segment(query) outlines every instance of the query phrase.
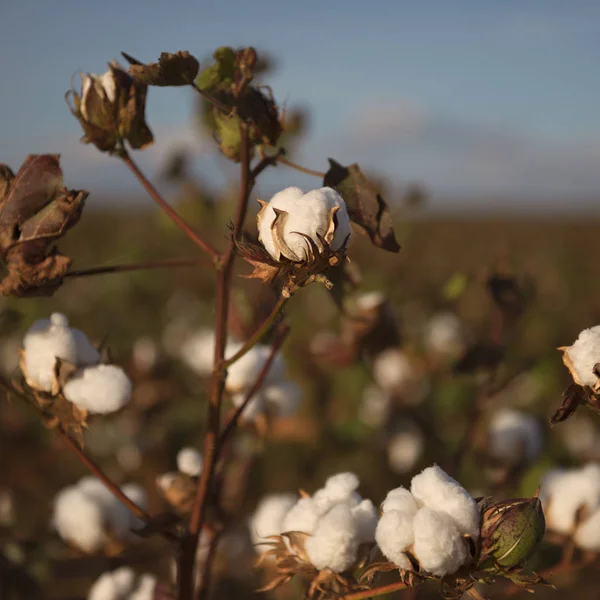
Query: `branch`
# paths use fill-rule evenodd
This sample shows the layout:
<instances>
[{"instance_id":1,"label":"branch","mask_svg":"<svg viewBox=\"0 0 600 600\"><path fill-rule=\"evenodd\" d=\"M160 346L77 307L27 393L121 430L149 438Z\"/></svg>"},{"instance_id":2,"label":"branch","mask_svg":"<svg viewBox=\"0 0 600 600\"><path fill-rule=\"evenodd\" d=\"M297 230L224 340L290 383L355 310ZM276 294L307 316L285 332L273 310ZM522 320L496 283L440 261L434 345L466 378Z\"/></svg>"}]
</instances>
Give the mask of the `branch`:
<instances>
[{"instance_id":1,"label":"branch","mask_svg":"<svg viewBox=\"0 0 600 600\"><path fill-rule=\"evenodd\" d=\"M254 347L258 343L262 340L264 336L268 333L287 302L288 298L281 296L280 297L268 316L253 335L244 344L241 349L230 358L226 360L222 363L222 368L226 369L238 360Z\"/></svg>"},{"instance_id":2,"label":"branch","mask_svg":"<svg viewBox=\"0 0 600 600\"><path fill-rule=\"evenodd\" d=\"M343 596L344 600L362 600L392 593L396 591L403 590L409 586L402 581L377 588L353 593Z\"/></svg>"},{"instance_id":3,"label":"branch","mask_svg":"<svg viewBox=\"0 0 600 600\"><path fill-rule=\"evenodd\" d=\"M205 252L214 259L218 258L218 253L208 242L204 241L164 199L152 184L145 176L126 150L122 148L122 152L119 156L140 182L143 187L148 194L183 232L198 246Z\"/></svg>"},{"instance_id":4,"label":"branch","mask_svg":"<svg viewBox=\"0 0 600 600\"><path fill-rule=\"evenodd\" d=\"M79 270L73 270L66 273L63 277L86 277L101 274L120 273L141 270L194 266L206 266L206 262L204 259L192 258L182 258L180 259L172 259L149 261L144 261L136 263L95 267Z\"/></svg>"},{"instance_id":5,"label":"branch","mask_svg":"<svg viewBox=\"0 0 600 600\"><path fill-rule=\"evenodd\" d=\"M227 114L231 113L233 109L232 107L226 105L205 91L199 88L194 80L190 85L195 90L205 99L214 106L223 112Z\"/></svg>"},{"instance_id":6,"label":"branch","mask_svg":"<svg viewBox=\"0 0 600 600\"><path fill-rule=\"evenodd\" d=\"M290 161L283 156L280 155L277 159L280 163L292 168L303 173L321 178L324 178L326 173L306 168L299 165Z\"/></svg>"}]
</instances>

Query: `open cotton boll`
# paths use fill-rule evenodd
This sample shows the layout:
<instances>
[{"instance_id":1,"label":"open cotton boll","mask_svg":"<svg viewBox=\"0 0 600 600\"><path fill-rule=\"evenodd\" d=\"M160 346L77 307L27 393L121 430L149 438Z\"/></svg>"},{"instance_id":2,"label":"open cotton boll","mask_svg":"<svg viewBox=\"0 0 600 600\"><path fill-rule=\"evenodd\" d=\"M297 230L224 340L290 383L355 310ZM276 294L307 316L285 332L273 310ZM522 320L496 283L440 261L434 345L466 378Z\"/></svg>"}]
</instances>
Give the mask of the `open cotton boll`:
<instances>
[{"instance_id":1,"label":"open cotton boll","mask_svg":"<svg viewBox=\"0 0 600 600\"><path fill-rule=\"evenodd\" d=\"M309 561L319 570L328 569L338 573L344 572L355 563L359 542L358 528L349 506L345 504L337 504L319 520L313 535L306 540L305 547Z\"/></svg>"},{"instance_id":2,"label":"open cotton boll","mask_svg":"<svg viewBox=\"0 0 600 600\"><path fill-rule=\"evenodd\" d=\"M542 430L539 421L531 415L516 410L505 408L496 412L491 419L488 431L488 447L491 457L511 463L517 463L524 458L529 461L534 461L540 454L542 447Z\"/></svg>"},{"instance_id":3,"label":"open cotton boll","mask_svg":"<svg viewBox=\"0 0 600 600\"><path fill-rule=\"evenodd\" d=\"M275 194L268 203L264 204L258 218L259 239L272 257L277 261L282 256L292 261L299 262L308 260L310 245L303 235L311 239L321 252L323 248L322 238L326 236L331 220L332 210L336 209L333 223L335 225L333 237L329 243L332 250L336 251L342 248L351 232L350 221L344 200L336 191L328 186L305 193L298 187L289 187ZM277 219L284 219L281 231L281 240L277 239L272 227L276 217L276 211L283 211Z\"/></svg>"},{"instance_id":4,"label":"open cotton boll","mask_svg":"<svg viewBox=\"0 0 600 600\"><path fill-rule=\"evenodd\" d=\"M376 309L386 302L386 295L379 291L372 291L362 294L356 298L356 306L361 310L367 311Z\"/></svg>"},{"instance_id":5,"label":"open cotton boll","mask_svg":"<svg viewBox=\"0 0 600 600\"><path fill-rule=\"evenodd\" d=\"M110 506L107 512L107 518L108 524L112 531L123 541L136 541L141 539L131 530L141 528L144 522L135 515L125 506L115 498L115 502ZM146 508L147 502L147 496L145 490L139 485L135 483L128 483L121 487L122 492L132 501L142 508Z\"/></svg>"},{"instance_id":6,"label":"open cotton boll","mask_svg":"<svg viewBox=\"0 0 600 600\"><path fill-rule=\"evenodd\" d=\"M418 461L422 454L425 446L423 435L419 429L413 423L405 423L403 429L393 434L388 441L387 448L387 456L390 467L395 473L402 474L406 473L412 470Z\"/></svg>"},{"instance_id":7,"label":"open cotton boll","mask_svg":"<svg viewBox=\"0 0 600 600\"><path fill-rule=\"evenodd\" d=\"M577 546L587 551L600 552L600 509L596 509L595 512L579 525L575 534L574 539Z\"/></svg>"},{"instance_id":8,"label":"open cotton boll","mask_svg":"<svg viewBox=\"0 0 600 600\"><path fill-rule=\"evenodd\" d=\"M415 537L413 547L414 554L422 569L436 576L441 576L453 573L466 562L468 555L467 547L453 519L447 514L424 507L416 514L413 524Z\"/></svg>"},{"instance_id":9,"label":"open cotton boll","mask_svg":"<svg viewBox=\"0 0 600 600\"><path fill-rule=\"evenodd\" d=\"M435 465L427 468L413 478L411 484L411 492L415 498L421 505L434 510L445 513L452 518L461 534L468 534L477 540L480 529L480 511L473 497L456 481L446 474L439 466Z\"/></svg>"},{"instance_id":10,"label":"open cotton boll","mask_svg":"<svg viewBox=\"0 0 600 600\"><path fill-rule=\"evenodd\" d=\"M582 331L573 345L565 349L566 354L570 360L572 367L572 374L576 382L585 385L593 387L598 381L598 378L594 375L593 370L595 364L600 362L600 325Z\"/></svg>"},{"instance_id":11,"label":"open cotton boll","mask_svg":"<svg viewBox=\"0 0 600 600\"><path fill-rule=\"evenodd\" d=\"M227 391L234 393L245 390L253 386L260 372L269 358L271 351L270 347L263 345L257 344L228 368L227 372L226 387ZM277 354L271 364L271 366L264 382L265 386L274 383L283 378L285 371L285 364L280 354ZM229 359L241 348L241 344L233 344L227 347L226 355Z\"/></svg>"},{"instance_id":12,"label":"open cotton boll","mask_svg":"<svg viewBox=\"0 0 600 600\"><path fill-rule=\"evenodd\" d=\"M122 567L114 571L103 573L94 583L91 588L88 595L88 600L123 600L128 597L134 586L135 575L132 569L128 567Z\"/></svg>"},{"instance_id":13,"label":"open cotton boll","mask_svg":"<svg viewBox=\"0 0 600 600\"><path fill-rule=\"evenodd\" d=\"M578 511L583 508L591 512L600 507L600 466L592 463L580 469L564 470L552 470L545 475L541 483L540 495L548 529L567 535L571 533L575 526Z\"/></svg>"},{"instance_id":14,"label":"open cotton boll","mask_svg":"<svg viewBox=\"0 0 600 600\"><path fill-rule=\"evenodd\" d=\"M284 531L283 526L284 518L297 502L297 495L288 493L280 493L276 494L270 494L261 499L249 522L249 528L252 541L255 545L265 541L270 536L279 535Z\"/></svg>"},{"instance_id":15,"label":"open cotton boll","mask_svg":"<svg viewBox=\"0 0 600 600\"><path fill-rule=\"evenodd\" d=\"M377 525L377 511L371 500L366 499L361 501L358 505L351 508L351 513L356 525L359 545L360 544L373 542Z\"/></svg>"},{"instance_id":16,"label":"open cotton boll","mask_svg":"<svg viewBox=\"0 0 600 600\"><path fill-rule=\"evenodd\" d=\"M128 600L154 600L157 581L156 577L150 574L143 574L139 579L136 589L133 592L128 598Z\"/></svg>"},{"instance_id":17,"label":"open cotton boll","mask_svg":"<svg viewBox=\"0 0 600 600\"><path fill-rule=\"evenodd\" d=\"M55 499L52 523L57 532L64 540L89 553L93 553L101 549L106 541L106 537L104 529L105 520L102 507L97 501L76 486L70 486L61 491Z\"/></svg>"},{"instance_id":18,"label":"open cotton boll","mask_svg":"<svg viewBox=\"0 0 600 600\"><path fill-rule=\"evenodd\" d=\"M436 353L444 355L454 355L460 353L464 347L465 343L465 333L463 325L459 318L453 312L444 312L433 315L425 327L425 344L428 349Z\"/></svg>"},{"instance_id":19,"label":"open cotton boll","mask_svg":"<svg viewBox=\"0 0 600 600\"><path fill-rule=\"evenodd\" d=\"M54 370L57 358L77 364L77 341L72 331L69 327L67 318L59 313L53 313L49 319L40 320L35 322L26 333L23 340L23 359L24 375L29 386L40 391L51 392L55 381Z\"/></svg>"},{"instance_id":20,"label":"open cotton boll","mask_svg":"<svg viewBox=\"0 0 600 600\"><path fill-rule=\"evenodd\" d=\"M415 368L412 362L405 353L396 348L391 348L378 354L373 363L373 375L376 382L383 390L392 393L400 391L404 391L414 382L416 374Z\"/></svg>"},{"instance_id":21,"label":"open cotton boll","mask_svg":"<svg viewBox=\"0 0 600 600\"><path fill-rule=\"evenodd\" d=\"M378 386L373 384L364 388L362 395L362 399L359 408L359 417L363 422L372 427L377 427L383 424L389 416L392 404L392 398L389 393L383 390Z\"/></svg>"},{"instance_id":22,"label":"open cotton boll","mask_svg":"<svg viewBox=\"0 0 600 600\"><path fill-rule=\"evenodd\" d=\"M381 509L383 513L391 511L398 511L406 514L413 518L419 509L419 507L416 500L409 490L401 487L389 491L386 498L382 504Z\"/></svg>"},{"instance_id":23,"label":"open cotton boll","mask_svg":"<svg viewBox=\"0 0 600 600\"><path fill-rule=\"evenodd\" d=\"M311 534L314 532L320 514L316 505L312 498L300 498L283 519L282 530L284 532L296 531Z\"/></svg>"},{"instance_id":24,"label":"open cotton boll","mask_svg":"<svg viewBox=\"0 0 600 600\"><path fill-rule=\"evenodd\" d=\"M340 503L344 503L352 507L356 506L363 500L356 490L359 486L359 479L354 473L348 472L344 472L332 476L327 479L324 487L313 494L313 500L320 514L324 514L328 510L335 504Z\"/></svg>"},{"instance_id":25,"label":"open cotton boll","mask_svg":"<svg viewBox=\"0 0 600 600\"><path fill-rule=\"evenodd\" d=\"M201 453L196 449L192 447L183 447L178 453L176 458L178 470L182 473L195 477L199 476L201 472L203 464L203 458Z\"/></svg>"},{"instance_id":26,"label":"open cotton boll","mask_svg":"<svg viewBox=\"0 0 600 600\"><path fill-rule=\"evenodd\" d=\"M389 510L382 514L377 525L375 536L375 541L387 559L397 565L402 569L408 570L412 570L412 564L404 552L414 543L414 535L413 524L414 514L407 513L397 510Z\"/></svg>"},{"instance_id":27,"label":"open cotton boll","mask_svg":"<svg viewBox=\"0 0 600 600\"><path fill-rule=\"evenodd\" d=\"M180 357L189 367L201 376L207 376L211 374L214 364L215 340L215 333L213 329L203 328L196 332L183 343L180 350Z\"/></svg>"},{"instance_id":28,"label":"open cotton boll","mask_svg":"<svg viewBox=\"0 0 600 600\"><path fill-rule=\"evenodd\" d=\"M128 403L131 397L132 389L131 382L123 370L119 366L102 364L81 369L63 386L63 393L66 399L91 413L99 413L103 414L117 411Z\"/></svg>"}]
</instances>

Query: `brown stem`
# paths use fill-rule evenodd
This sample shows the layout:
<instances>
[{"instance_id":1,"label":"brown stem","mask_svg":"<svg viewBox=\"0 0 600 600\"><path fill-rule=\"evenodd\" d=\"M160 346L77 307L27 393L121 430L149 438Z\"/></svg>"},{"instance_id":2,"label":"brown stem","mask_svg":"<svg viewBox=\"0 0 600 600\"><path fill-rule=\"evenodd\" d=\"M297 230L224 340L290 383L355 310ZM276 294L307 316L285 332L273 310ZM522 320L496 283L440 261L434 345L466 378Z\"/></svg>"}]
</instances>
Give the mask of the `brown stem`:
<instances>
[{"instance_id":1,"label":"brown stem","mask_svg":"<svg viewBox=\"0 0 600 600\"><path fill-rule=\"evenodd\" d=\"M204 98L211 104L223 112L228 114L232 112L232 107L228 106L221 102L211 95L205 91L198 87L194 80L190 85L195 90Z\"/></svg>"},{"instance_id":2,"label":"brown stem","mask_svg":"<svg viewBox=\"0 0 600 600\"><path fill-rule=\"evenodd\" d=\"M199 480L195 499L191 515L188 534L183 540L179 563L178 600L192 600L194 575L195 556L200 532L204 524L209 495L217 461L221 406L224 388L225 372L222 365L227 337L227 323L231 277L235 256L235 245L241 233L247 210L248 201L253 182L250 166L250 150L248 128L242 122L241 129L242 137L240 162L241 172L239 196L232 238L220 264L217 279L214 369L212 379L208 410L208 426L204 442L204 466ZM208 590L204 589L198 599L205 600Z\"/></svg>"},{"instance_id":3,"label":"brown stem","mask_svg":"<svg viewBox=\"0 0 600 600\"><path fill-rule=\"evenodd\" d=\"M277 160L282 164L292 168L303 173L321 178L324 178L326 173L306 168L291 161L280 155Z\"/></svg>"},{"instance_id":4,"label":"brown stem","mask_svg":"<svg viewBox=\"0 0 600 600\"><path fill-rule=\"evenodd\" d=\"M247 393L242 403L228 421L224 427L220 437L218 447L222 448L237 425L242 414L248 404L262 385L276 356L289 332L289 327L284 327L275 340L272 346L270 355L265 363L252 387Z\"/></svg>"},{"instance_id":5,"label":"brown stem","mask_svg":"<svg viewBox=\"0 0 600 600\"><path fill-rule=\"evenodd\" d=\"M264 336L268 333L287 302L288 298L281 296L280 297L268 316L255 332L244 344L240 350L231 357L223 362L222 367L226 369L238 360L254 347L258 343L262 340Z\"/></svg>"},{"instance_id":6,"label":"brown stem","mask_svg":"<svg viewBox=\"0 0 600 600\"><path fill-rule=\"evenodd\" d=\"M68 271L63 277L84 277L101 274L120 273L142 270L205 265L207 260L195 258L183 258L181 259L172 259L149 261L144 261L136 263L104 266L94 267L86 269Z\"/></svg>"},{"instance_id":7,"label":"brown stem","mask_svg":"<svg viewBox=\"0 0 600 600\"><path fill-rule=\"evenodd\" d=\"M402 581L391 584L359 592L352 593L344 596L344 600L363 600L388 594L407 588L407 584Z\"/></svg>"},{"instance_id":8,"label":"brown stem","mask_svg":"<svg viewBox=\"0 0 600 600\"><path fill-rule=\"evenodd\" d=\"M215 260L218 256L217 251L207 242L202 239L197 232L192 229L185 221L164 199L135 163L127 151L123 149L119 156L140 182L143 187L148 194L183 232L198 246L205 252Z\"/></svg>"}]
</instances>

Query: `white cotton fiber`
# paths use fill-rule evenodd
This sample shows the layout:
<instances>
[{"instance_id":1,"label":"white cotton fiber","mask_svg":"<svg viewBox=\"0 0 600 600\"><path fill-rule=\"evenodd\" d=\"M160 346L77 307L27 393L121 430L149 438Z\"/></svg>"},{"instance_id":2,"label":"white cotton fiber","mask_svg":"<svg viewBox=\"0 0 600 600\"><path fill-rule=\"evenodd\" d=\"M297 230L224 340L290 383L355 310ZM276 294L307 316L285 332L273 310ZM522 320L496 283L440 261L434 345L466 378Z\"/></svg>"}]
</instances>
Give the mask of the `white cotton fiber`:
<instances>
[{"instance_id":1,"label":"white cotton fiber","mask_svg":"<svg viewBox=\"0 0 600 600\"><path fill-rule=\"evenodd\" d=\"M591 328L583 330L579 335L576 341L566 351L572 362L573 367L579 380L582 385L587 385L592 387L597 383L598 379L593 372L594 365L600 362L600 326L596 326Z\"/></svg>"},{"instance_id":2,"label":"white cotton fiber","mask_svg":"<svg viewBox=\"0 0 600 600\"><path fill-rule=\"evenodd\" d=\"M143 574L139 579L136 588L127 600L154 600L157 581L156 577L150 574Z\"/></svg>"},{"instance_id":3,"label":"white cotton fiber","mask_svg":"<svg viewBox=\"0 0 600 600\"><path fill-rule=\"evenodd\" d=\"M357 535L359 544L374 542L375 531L377 526L377 510L370 499L363 500L357 505L351 508L351 513L356 525L357 531Z\"/></svg>"},{"instance_id":4,"label":"white cotton fiber","mask_svg":"<svg viewBox=\"0 0 600 600\"><path fill-rule=\"evenodd\" d=\"M320 519L313 535L306 540L305 549L312 564L319 570L327 568L339 573L348 569L355 563L358 546L358 529L349 506L345 504L339 504L335 506Z\"/></svg>"},{"instance_id":5,"label":"white cotton fiber","mask_svg":"<svg viewBox=\"0 0 600 600\"><path fill-rule=\"evenodd\" d=\"M92 413L110 413L118 410L127 404L131 398L132 390L131 382L123 370L119 366L102 364L81 369L63 386L63 392L67 400Z\"/></svg>"},{"instance_id":6,"label":"white cotton fiber","mask_svg":"<svg viewBox=\"0 0 600 600\"><path fill-rule=\"evenodd\" d=\"M402 474L409 472L414 468L424 451L425 443L422 433L413 423L406 423L404 427L399 431L391 436L387 445L387 454L389 466L395 473Z\"/></svg>"},{"instance_id":7,"label":"white cotton fiber","mask_svg":"<svg viewBox=\"0 0 600 600\"><path fill-rule=\"evenodd\" d=\"M395 510L391 510L382 514L376 527L375 539L379 547L388 560L398 565L401 569L410 570L412 569L411 563L404 552L414 543L414 534L413 525L414 515Z\"/></svg>"},{"instance_id":8,"label":"white cotton fiber","mask_svg":"<svg viewBox=\"0 0 600 600\"><path fill-rule=\"evenodd\" d=\"M271 347L258 344L251 349L227 369L226 390L232 393L247 390L253 386L267 361L271 353ZM264 381L264 386L280 381L283 377L285 372L285 364L280 354L277 354L272 362L267 375ZM235 355L241 347L241 344L232 344L227 346L226 356L229 358Z\"/></svg>"},{"instance_id":9,"label":"white cotton fiber","mask_svg":"<svg viewBox=\"0 0 600 600\"><path fill-rule=\"evenodd\" d=\"M320 515L312 498L300 498L287 514L283 520L282 527L283 532L297 531L309 534L313 533L317 524L318 519Z\"/></svg>"},{"instance_id":10,"label":"white cotton fiber","mask_svg":"<svg viewBox=\"0 0 600 600\"><path fill-rule=\"evenodd\" d=\"M413 518L419 509L419 506L415 498L410 491L402 487L400 487L389 491L381 507L383 513L385 513L393 510L402 512Z\"/></svg>"},{"instance_id":11,"label":"white cotton fiber","mask_svg":"<svg viewBox=\"0 0 600 600\"><path fill-rule=\"evenodd\" d=\"M253 544L258 544L265 541L265 538L283 533L283 526L284 518L296 503L297 497L295 494L283 493L277 494L270 494L261 499L249 522L249 528L251 537Z\"/></svg>"},{"instance_id":12,"label":"white cotton fiber","mask_svg":"<svg viewBox=\"0 0 600 600\"><path fill-rule=\"evenodd\" d=\"M461 534L469 534L475 539L479 538L480 522L480 511L474 499L461 485L442 470L439 466L435 465L426 469L412 479L411 486L411 491L416 500L423 506L440 512L444 512L452 518Z\"/></svg>"},{"instance_id":13,"label":"white cotton fiber","mask_svg":"<svg viewBox=\"0 0 600 600\"><path fill-rule=\"evenodd\" d=\"M196 449L192 447L184 447L177 453L177 464L178 470L182 473L195 477L199 476L202 470L203 462L202 454Z\"/></svg>"},{"instance_id":14,"label":"white cotton fiber","mask_svg":"<svg viewBox=\"0 0 600 600\"><path fill-rule=\"evenodd\" d=\"M464 564L468 556L467 547L453 519L445 513L436 511L426 507L420 510L415 517L413 523L415 539L413 547L415 556L423 569L438 577L455 572L458 568Z\"/></svg>"},{"instance_id":15,"label":"white cotton fiber","mask_svg":"<svg viewBox=\"0 0 600 600\"><path fill-rule=\"evenodd\" d=\"M409 357L403 352L396 348L391 348L378 354L373 363L373 377L382 390L391 393L404 392L415 381L416 373L415 367Z\"/></svg>"},{"instance_id":16,"label":"white cotton fiber","mask_svg":"<svg viewBox=\"0 0 600 600\"><path fill-rule=\"evenodd\" d=\"M209 376L212 372L214 363L215 341L215 333L213 329L204 328L199 330L186 340L181 347L180 351L180 355L183 361L193 370L201 376Z\"/></svg>"}]
</instances>

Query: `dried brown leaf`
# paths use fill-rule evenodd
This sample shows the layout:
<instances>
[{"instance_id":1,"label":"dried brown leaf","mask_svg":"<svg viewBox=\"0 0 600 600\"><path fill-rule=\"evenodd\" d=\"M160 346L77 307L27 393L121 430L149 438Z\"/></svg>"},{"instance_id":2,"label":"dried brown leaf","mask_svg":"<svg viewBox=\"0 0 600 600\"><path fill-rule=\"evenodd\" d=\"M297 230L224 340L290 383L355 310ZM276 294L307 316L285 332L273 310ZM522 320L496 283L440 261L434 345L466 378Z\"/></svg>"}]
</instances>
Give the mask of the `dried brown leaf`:
<instances>
[{"instance_id":1,"label":"dried brown leaf","mask_svg":"<svg viewBox=\"0 0 600 600\"><path fill-rule=\"evenodd\" d=\"M175 53L162 52L157 63L143 64L127 54L122 52L125 59L130 63L129 72L134 78L145 85L162 86L182 86L191 84L197 76L200 65L197 59L187 51L179 51Z\"/></svg>"}]
</instances>

